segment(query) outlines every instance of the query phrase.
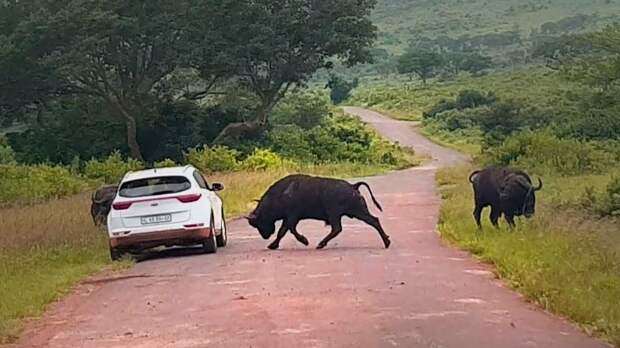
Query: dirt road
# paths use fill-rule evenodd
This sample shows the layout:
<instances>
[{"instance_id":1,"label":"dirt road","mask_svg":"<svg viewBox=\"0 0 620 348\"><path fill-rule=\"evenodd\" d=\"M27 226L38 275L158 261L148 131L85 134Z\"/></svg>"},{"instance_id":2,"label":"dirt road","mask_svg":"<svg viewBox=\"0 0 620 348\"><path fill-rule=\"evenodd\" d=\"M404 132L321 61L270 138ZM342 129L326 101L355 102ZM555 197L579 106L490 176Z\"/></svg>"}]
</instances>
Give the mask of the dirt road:
<instances>
[{"instance_id":1,"label":"dirt road","mask_svg":"<svg viewBox=\"0 0 620 348\"><path fill-rule=\"evenodd\" d=\"M345 221L344 232L323 251L303 247L290 236L285 237L280 251L265 250L267 243L242 220L230 224L230 246L214 255L192 255L158 258L142 262L119 276L80 286L75 293L53 307L43 320L28 329L18 346L63 347L388 347L549 347L575 348L606 347L601 342L587 337L571 325L530 305L495 279L489 268L478 263L465 253L444 246L435 231L440 203L434 181L435 167L459 163L465 160L462 155L440 147L417 135L407 123L390 120L372 112L350 107L349 112L358 115L379 130L385 136L433 155L434 160L428 166L368 179L386 210L380 217L386 230L392 237L392 248L385 250L377 233L369 227L354 221ZM305 223L299 229L315 244L329 232L322 224Z\"/></svg>"}]
</instances>

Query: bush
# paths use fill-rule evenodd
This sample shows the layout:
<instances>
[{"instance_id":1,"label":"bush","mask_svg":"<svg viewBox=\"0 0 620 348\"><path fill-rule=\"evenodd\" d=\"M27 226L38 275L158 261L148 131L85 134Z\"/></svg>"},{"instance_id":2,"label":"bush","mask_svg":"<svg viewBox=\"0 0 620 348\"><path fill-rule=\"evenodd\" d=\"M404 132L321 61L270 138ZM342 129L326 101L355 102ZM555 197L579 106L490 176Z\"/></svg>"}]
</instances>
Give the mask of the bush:
<instances>
[{"instance_id":1,"label":"bush","mask_svg":"<svg viewBox=\"0 0 620 348\"><path fill-rule=\"evenodd\" d=\"M251 170L256 171L260 170L277 169L295 167L295 162L288 160L284 159L276 153L266 149L255 149L255 151L242 162L242 167L247 170Z\"/></svg>"},{"instance_id":2,"label":"bush","mask_svg":"<svg viewBox=\"0 0 620 348\"><path fill-rule=\"evenodd\" d=\"M88 178L102 181L107 184L114 184L119 182L126 173L139 170L144 169L144 164L136 160L130 159L124 160L121 155L120 152L116 151L103 160L92 159L86 163L84 170L84 175Z\"/></svg>"},{"instance_id":3,"label":"bush","mask_svg":"<svg viewBox=\"0 0 620 348\"><path fill-rule=\"evenodd\" d=\"M276 127L269 132L268 137L268 144L271 149L277 153L287 158L301 162L316 163L318 158L308 138L308 132L296 125L284 125Z\"/></svg>"},{"instance_id":4,"label":"bush","mask_svg":"<svg viewBox=\"0 0 620 348\"><path fill-rule=\"evenodd\" d=\"M238 168L239 163L237 159L239 155L239 152L224 146L217 146L209 147L205 145L201 148L197 148L191 149L185 153L186 162L193 165L204 173L227 172L233 171Z\"/></svg>"},{"instance_id":5,"label":"bush","mask_svg":"<svg viewBox=\"0 0 620 348\"><path fill-rule=\"evenodd\" d=\"M347 81L343 78L335 75L331 75L327 87L331 90L330 94L330 98L334 104L339 104L349 99L351 94L351 91L357 87L359 82L356 78L351 82Z\"/></svg>"},{"instance_id":6,"label":"bush","mask_svg":"<svg viewBox=\"0 0 620 348\"><path fill-rule=\"evenodd\" d=\"M469 108L474 108L486 105L494 104L497 100L494 94L490 93L486 95L481 92L474 90L465 90L460 92L456 99L455 105L457 109L461 110Z\"/></svg>"},{"instance_id":7,"label":"bush","mask_svg":"<svg viewBox=\"0 0 620 348\"><path fill-rule=\"evenodd\" d=\"M15 154L13 150L9 145L5 137L4 136L0 136L0 165L1 165L15 164Z\"/></svg>"},{"instance_id":8,"label":"bush","mask_svg":"<svg viewBox=\"0 0 620 348\"><path fill-rule=\"evenodd\" d=\"M486 155L486 163L502 165L516 165L527 169L562 175L574 175L586 173L600 173L614 165L615 160L612 154L595 148L592 144L586 143L573 139L560 139L547 129L542 131L525 131L514 135L505 140L501 145L488 151Z\"/></svg>"},{"instance_id":9,"label":"bush","mask_svg":"<svg viewBox=\"0 0 620 348\"><path fill-rule=\"evenodd\" d=\"M456 102L450 100L444 99L442 99L432 107L432 109L427 112L423 112L423 117L426 119L434 118L435 117L439 114L446 111L454 109L456 109Z\"/></svg>"},{"instance_id":10,"label":"bush","mask_svg":"<svg viewBox=\"0 0 620 348\"><path fill-rule=\"evenodd\" d=\"M155 168L166 168L175 167L179 165L174 161L175 160L170 159L165 159L154 163L153 166Z\"/></svg>"},{"instance_id":11,"label":"bush","mask_svg":"<svg viewBox=\"0 0 620 348\"><path fill-rule=\"evenodd\" d=\"M317 92L306 92L294 92L282 100L274 110L270 119L273 124L286 125L295 125L304 129L309 129L319 125L329 113L330 105L325 95Z\"/></svg>"},{"instance_id":12,"label":"bush","mask_svg":"<svg viewBox=\"0 0 620 348\"><path fill-rule=\"evenodd\" d=\"M0 165L0 204L6 204L35 203L54 198L58 198L78 193L88 188L88 183L82 178L71 173L68 169L59 166L39 165L30 166L18 165Z\"/></svg>"}]
</instances>

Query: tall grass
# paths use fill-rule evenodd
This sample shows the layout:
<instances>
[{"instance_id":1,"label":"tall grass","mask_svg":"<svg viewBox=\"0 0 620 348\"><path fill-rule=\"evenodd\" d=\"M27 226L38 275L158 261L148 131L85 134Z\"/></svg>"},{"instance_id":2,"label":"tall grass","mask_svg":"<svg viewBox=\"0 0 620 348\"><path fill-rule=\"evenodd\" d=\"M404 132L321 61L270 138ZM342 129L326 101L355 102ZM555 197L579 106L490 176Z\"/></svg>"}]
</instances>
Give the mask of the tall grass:
<instances>
[{"instance_id":1,"label":"tall grass","mask_svg":"<svg viewBox=\"0 0 620 348\"><path fill-rule=\"evenodd\" d=\"M21 318L40 316L47 304L57 299L79 280L112 265L109 261L107 239L104 231L94 227L89 214L90 194L81 194L71 197L36 205L0 209L0 343L9 341L18 336ZM260 198L262 194L274 181L289 174L300 172L335 177L359 177L379 174L393 168L361 164L339 163L340 164L308 166L292 169L282 168L251 172L238 172L208 176L209 182L219 182L225 185L222 197L225 203L227 218L239 217L254 208L252 200Z\"/></svg>"},{"instance_id":2,"label":"tall grass","mask_svg":"<svg viewBox=\"0 0 620 348\"><path fill-rule=\"evenodd\" d=\"M466 178L471 168L444 169L437 175L444 201L442 206L439 229L444 238L477 255L484 261L495 265L499 277L547 310L565 316L578 323L589 332L606 338L616 345L620 344L620 261L620 238L618 221L593 218L582 211L578 204L580 197L588 185L602 186L609 179L610 175L595 175L576 177L545 177L546 187L538 194L539 202L536 217L530 221L521 221L516 230L511 231L504 227L500 230L493 229L488 221L484 221L485 231L478 231L472 216L473 206L472 190Z\"/></svg>"}]
</instances>

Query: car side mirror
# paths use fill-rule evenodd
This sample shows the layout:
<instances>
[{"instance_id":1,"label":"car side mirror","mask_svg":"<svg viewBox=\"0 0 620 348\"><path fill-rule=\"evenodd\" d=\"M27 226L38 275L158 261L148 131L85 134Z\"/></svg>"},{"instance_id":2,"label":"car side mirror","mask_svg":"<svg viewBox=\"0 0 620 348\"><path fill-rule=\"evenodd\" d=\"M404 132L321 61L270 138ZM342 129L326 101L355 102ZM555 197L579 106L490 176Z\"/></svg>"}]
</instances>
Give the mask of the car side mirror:
<instances>
[{"instance_id":1,"label":"car side mirror","mask_svg":"<svg viewBox=\"0 0 620 348\"><path fill-rule=\"evenodd\" d=\"M220 183L213 183L211 186L212 191L220 191L224 190L224 185Z\"/></svg>"}]
</instances>

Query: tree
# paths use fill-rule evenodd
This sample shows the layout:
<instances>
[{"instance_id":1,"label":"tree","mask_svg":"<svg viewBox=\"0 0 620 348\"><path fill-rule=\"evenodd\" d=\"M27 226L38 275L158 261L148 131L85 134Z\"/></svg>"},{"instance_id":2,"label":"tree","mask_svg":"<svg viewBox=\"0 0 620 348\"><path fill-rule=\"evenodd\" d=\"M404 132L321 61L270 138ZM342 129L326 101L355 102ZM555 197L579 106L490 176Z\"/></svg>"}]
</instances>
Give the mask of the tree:
<instances>
[{"instance_id":1,"label":"tree","mask_svg":"<svg viewBox=\"0 0 620 348\"><path fill-rule=\"evenodd\" d=\"M239 123L234 123L225 128L215 142L220 142L227 138L235 138L254 135L263 130L268 121L271 110L293 87L303 85L319 69L332 67L334 58L342 60L349 65L370 61L370 47L375 37L376 29L370 19L370 13L376 0L261 0L249 1L227 0L210 0L209 7L218 15L210 19L214 27L223 29L215 45L221 56L234 63L238 83L255 94L258 101L254 119Z\"/></svg>"},{"instance_id":2,"label":"tree","mask_svg":"<svg viewBox=\"0 0 620 348\"><path fill-rule=\"evenodd\" d=\"M28 57L35 57L36 63L49 71L63 85L65 94L83 95L97 98L106 103L125 122L127 143L132 157L139 159L143 158L137 136L138 125L141 117L147 117L151 113L167 77L184 62L188 62L193 44L187 30L193 19L189 1L155 0L128 1L124 0L72 0L64 2L35 1L36 6L28 21L18 28L14 41Z\"/></svg>"},{"instance_id":3,"label":"tree","mask_svg":"<svg viewBox=\"0 0 620 348\"><path fill-rule=\"evenodd\" d=\"M330 98L334 104L338 104L348 99L352 90L358 86L359 82L357 78L350 82L339 76L335 75L331 75L326 87L331 89Z\"/></svg>"},{"instance_id":4,"label":"tree","mask_svg":"<svg viewBox=\"0 0 620 348\"><path fill-rule=\"evenodd\" d=\"M397 68L399 73L412 75L413 74L418 75L422 80L425 86L428 79L432 77L436 74L438 69L444 65L441 55L433 51L421 50L411 50L398 58Z\"/></svg>"}]
</instances>

